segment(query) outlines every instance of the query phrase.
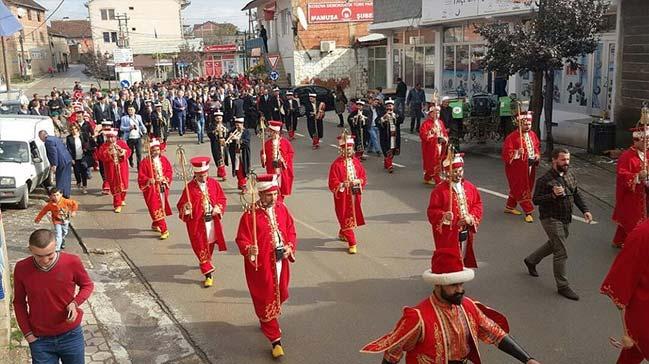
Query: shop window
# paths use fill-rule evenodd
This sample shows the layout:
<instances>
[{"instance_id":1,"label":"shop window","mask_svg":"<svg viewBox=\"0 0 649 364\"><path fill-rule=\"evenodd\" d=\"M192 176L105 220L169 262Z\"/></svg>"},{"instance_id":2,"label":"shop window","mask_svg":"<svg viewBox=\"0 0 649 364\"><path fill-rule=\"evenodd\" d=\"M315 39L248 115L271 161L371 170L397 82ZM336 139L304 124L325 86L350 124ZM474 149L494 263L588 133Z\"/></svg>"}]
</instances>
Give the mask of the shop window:
<instances>
[{"instance_id":1,"label":"shop window","mask_svg":"<svg viewBox=\"0 0 649 364\"><path fill-rule=\"evenodd\" d=\"M414 66L413 68L414 60L414 47L407 47L404 51L404 82L410 87L414 86L413 79L414 81Z\"/></svg>"},{"instance_id":2,"label":"shop window","mask_svg":"<svg viewBox=\"0 0 649 364\"><path fill-rule=\"evenodd\" d=\"M43 15L42 13L37 11L36 13L37 15L37 20L38 22L42 22L42 15Z\"/></svg>"},{"instance_id":3,"label":"shop window","mask_svg":"<svg viewBox=\"0 0 649 364\"><path fill-rule=\"evenodd\" d=\"M392 83L394 84L398 83L397 79L402 78L403 80L402 68L402 64L401 60L403 55L403 50L401 49L393 48L393 56L392 54L393 60L393 78Z\"/></svg>"},{"instance_id":4,"label":"shop window","mask_svg":"<svg viewBox=\"0 0 649 364\"><path fill-rule=\"evenodd\" d=\"M104 20L114 20L115 18L115 10L113 9L100 9L101 19Z\"/></svg>"},{"instance_id":5,"label":"shop window","mask_svg":"<svg viewBox=\"0 0 649 364\"><path fill-rule=\"evenodd\" d=\"M111 38L111 42L113 43L117 43L118 39L117 36L117 32L111 32L110 34Z\"/></svg>"},{"instance_id":6,"label":"shop window","mask_svg":"<svg viewBox=\"0 0 649 364\"><path fill-rule=\"evenodd\" d=\"M486 73L483 66L482 61L485 56L485 45L471 45L471 61L470 65L469 88L469 93L471 94L487 92L486 77Z\"/></svg>"},{"instance_id":7,"label":"shop window","mask_svg":"<svg viewBox=\"0 0 649 364\"><path fill-rule=\"evenodd\" d=\"M456 94L460 96L469 96L475 93L483 92L487 92L487 73L481 62L485 55L485 46L481 44L461 44L459 45L446 45L444 48L444 63L442 79L442 92Z\"/></svg>"},{"instance_id":8,"label":"shop window","mask_svg":"<svg viewBox=\"0 0 649 364\"><path fill-rule=\"evenodd\" d=\"M434 79L435 73L435 47L430 46L425 48L424 71L424 88L435 89L435 77Z\"/></svg>"},{"instance_id":9,"label":"shop window","mask_svg":"<svg viewBox=\"0 0 649 364\"><path fill-rule=\"evenodd\" d=\"M561 103L571 106L580 106L584 107L588 106L588 101L586 92L586 88L589 87L590 80L589 79L588 56L584 55L578 59L579 64L572 66L568 64L564 67L563 86L555 80L555 85L560 85L560 97Z\"/></svg>"},{"instance_id":10,"label":"shop window","mask_svg":"<svg viewBox=\"0 0 649 364\"><path fill-rule=\"evenodd\" d=\"M461 26L459 27L455 27L447 28L444 30L444 34L443 39L444 43L451 43L460 42L462 39L462 28Z\"/></svg>"},{"instance_id":11,"label":"shop window","mask_svg":"<svg viewBox=\"0 0 649 364\"><path fill-rule=\"evenodd\" d=\"M385 58L386 54L386 47L374 47L368 49L368 86L370 89L374 89L378 87L385 87L387 82L387 59Z\"/></svg>"},{"instance_id":12,"label":"shop window","mask_svg":"<svg viewBox=\"0 0 649 364\"><path fill-rule=\"evenodd\" d=\"M464 27L463 38L464 42L482 42L483 40L481 36L477 33L476 34L476 29L479 24L474 23L470 23Z\"/></svg>"},{"instance_id":13,"label":"shop window","mask_svg":"<svg viewBox=\"0 0 649 364\"><path fill-rule=\"evenodd\" d=\"M108 32L103 32L102 35L103 35L103 39L104 43L109 43L111 42L110 33Z\"/></svg>"},{"instance_id":14,"label":"shop window","mask_svg":"<svg viewBox=\"0 0 649 364\"><path fill-rule=\"evenodd\" d=\"M414 72L415 70L414 80L413 84L424 84L424 47L415 47Z\"/></svg>"}]
</instances>

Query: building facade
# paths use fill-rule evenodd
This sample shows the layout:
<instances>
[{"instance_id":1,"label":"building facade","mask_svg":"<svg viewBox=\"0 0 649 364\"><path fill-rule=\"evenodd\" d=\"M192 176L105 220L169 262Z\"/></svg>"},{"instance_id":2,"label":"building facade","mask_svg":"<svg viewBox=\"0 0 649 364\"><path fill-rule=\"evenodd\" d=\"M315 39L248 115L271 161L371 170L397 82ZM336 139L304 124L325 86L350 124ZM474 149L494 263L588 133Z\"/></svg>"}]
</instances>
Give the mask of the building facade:
<instances>
[{"instance_id":1,"label":"building facade","mask_svg":"<svg viewBox=\"0 0 649 364\"><path fill-rule=\"evenodd\" d=\"M63 71L70 62L70 49L67 38L64 35L52 30L53 29L48 28L49 41L51 57L51 64L53 65L53 69L59 72Z\"/></svg>"},{"instance_id":2,"label":"building facade","mask_svg":"<svg viewBox=\"0 0 649 364\"><path fill-rule=\"evenodd\" d=\"M371 32L384 34L388 39L384 50L379 48L378 53L385 56L386 81L384 87L390 88L395 87L397 78L402 78L410 88L419 83L428 91L439 90L442 95L471 96L476 93L493 92L494 75L485 71L481 63L486 51L485 41L474 31L477 25L498 20L509 23L518 22L530 17L536 9L535 1L501 0L468 1L464 2L440 0L402 0L398 2L387 0L375 0L375 19L370 28ZM614 85L617 49L617 1L613 1L607 16L610 26L606 33L602 33L600 43L595 53L583 56L581 60L582 68L574 69L566 66L555 74L555 120L590 120L594 117L610 118L614 102ZM507 93L515 93L519 98L530 99L532 74L526 73L509 77L507 84Z\"/></svg>"},{"instance_id":3,"label":"building facade","mask_svg":"<svg viewBox=\"0 0 649 364\"><path fill-rule=\"evenodd\" d=\"M254 10L256 17L252 20L258 25L264 25L268 35L268 54L272 56L276 55L280 57L278 67L280 81L284 81L290 85L295 85L315 83L330 86L340 84L352 94L362 93L367 86L367 50L355 47L357 40L368 34L368 27L372 19L372 1L354 1L346 2L326 0L254 0L244 7L243 11ZM305 22L306 28L301 24Z\"/></svg>"},{"instance_id":4,"label":"building facade","mask_svg":"<svg viewBox=\"0 0 649 364\"><path fill-rule=\"evenodd\" d=\"M53 32L63 35L67 39L70 52L69 61L73 63L79 63L83 55L94 53L93 40L90 23L88 20L52 20L50 23L50 27Z\"/></svg>"},{"instance_id":5,"label":"building facade","mask_svg":"<svg viewBox=\"0 0 649 364\"><path fill-rule=\"evenodd\" d=\"M7 51L7 58L9 73L15 78L30 78L47 73L48 69L52 64L47 27L44 23L46 8L35 1L31 0L5 0L5 3L21 24L23 25L23 29L18 33L6 38Z\"/></svg>"},{"instance_id":6,"label":"building facade","mask_svg":"<svg viewBox=\"0 0 649 364\"><path fill-rule=\"evenodd\" d=\"M149 49L157 43L180 43L183 39L183 29L181 21L181 10L190 4L188 0L140 0L136 2L128 0L89 0L86 4L89 15L93 43L95 50L103 54L107 52L111 55L115 49L119 47L131 48L134 54L144 53L139 49Z\"/></svg>"}]
</instances>

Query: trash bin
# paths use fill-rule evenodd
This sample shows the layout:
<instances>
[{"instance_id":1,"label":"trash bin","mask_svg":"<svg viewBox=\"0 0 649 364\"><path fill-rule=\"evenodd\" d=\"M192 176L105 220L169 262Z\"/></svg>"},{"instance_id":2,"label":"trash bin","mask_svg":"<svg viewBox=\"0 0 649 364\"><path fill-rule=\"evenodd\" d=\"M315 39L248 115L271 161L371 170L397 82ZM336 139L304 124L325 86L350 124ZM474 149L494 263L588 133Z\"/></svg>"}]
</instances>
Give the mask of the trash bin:
<instances>
[{"instance_id":1,"label":"trash bin","mask_svg":"<svg viewBox=\"0 0 649 364\"><path fill-rule=\"evenodd\" d=\"M605 151L610 150L615 148L615 133L616 127L615 123L609 122L604 122L594 121L589 124L588 141L588 145L587 152L593 154L601 154Z\"/></svg>"}]
</instances>

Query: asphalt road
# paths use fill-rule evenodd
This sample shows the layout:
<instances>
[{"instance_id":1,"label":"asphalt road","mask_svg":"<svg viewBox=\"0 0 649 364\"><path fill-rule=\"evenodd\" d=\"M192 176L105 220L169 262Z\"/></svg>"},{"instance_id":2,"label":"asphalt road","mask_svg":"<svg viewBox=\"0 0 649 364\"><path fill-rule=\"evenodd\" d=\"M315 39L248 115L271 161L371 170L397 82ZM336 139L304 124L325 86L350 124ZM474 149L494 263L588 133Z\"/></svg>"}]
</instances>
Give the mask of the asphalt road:
<instances>
[{"instance_id":1,"label":"asphalt road","mask_svg":"<svg viewBox=\"0 0 649 364\"><path fill-rule=\"evenodd\" d=\"M415 305L432 291L419 277L429 267L433 246L431 230L425 213L431 188L421 183L420 143L404 138L402 155L395 161L400 165L392 176L384 172L381 158L372 155L365 163L369 182L363 196L363 204L367 225L358 229L359 255L347 255L345 245L336 239L338 228L326 180L330 163L337 156L336 137L340 131L334 124L334 114L328 115L322 149L313 151L307 138L299 137L292 143L296 151L294 193L286 201L297 222L298 238L297 262L292 266L290 298L283 308L281 323L286 354L282 363L379 363L382 358L357 352L365 343L391 330L405 305ZM607 298L599 294L599 286L617 251L608 244L615 229L610 222L610 208L593 199L587 200L598 223L591 226L575 220L570 230L568 272L573 287L581 296L581 302L571 302L557 295L552 274L551 257L539 265L540 278L531 278L524 269L521 259L547 239L539 223L525 224L521 218L503 214L504 199L497 194L508 194L503 169L494 153L467 155L465 176L483 190L484 218L476 238L476 251L480 266L475 280L466 285L467 294L507 314L514 337L535 357L543 363L613 363L617 354L608 344L608 337L620 333L618 313ZM229 251L215 256L215 286L209 289L201 288L201 276L187 238L184 224L175 215L167 219L171 233L170 240L162 241L149 229L150 220L141 195L137 189L133 169L127 205L121 214L113 214L109 197L98 195L99 177L91 180L93 195L79 196L84 215L76 220L77 230L90 248L118 244L137 267L160 299L169 307L197 345L213 363L271 363L270 346L259 329L245 282L242 259L233 240L242 210L233 178L222 184L228 197L228 206L223 220ZM193 134L171 137L167 154L175 162L175 147L182 142L189 156L209 155L209 144L197 145ZM484 363L513 363L517 362L494 348L480 345ZM175 206L183 185L177 179L173 184L171 201ZM259 156L259 141L254 142L252 155ZM306 135L305 120L300 120L299 131Z\"/></svg>"}]
</instances>

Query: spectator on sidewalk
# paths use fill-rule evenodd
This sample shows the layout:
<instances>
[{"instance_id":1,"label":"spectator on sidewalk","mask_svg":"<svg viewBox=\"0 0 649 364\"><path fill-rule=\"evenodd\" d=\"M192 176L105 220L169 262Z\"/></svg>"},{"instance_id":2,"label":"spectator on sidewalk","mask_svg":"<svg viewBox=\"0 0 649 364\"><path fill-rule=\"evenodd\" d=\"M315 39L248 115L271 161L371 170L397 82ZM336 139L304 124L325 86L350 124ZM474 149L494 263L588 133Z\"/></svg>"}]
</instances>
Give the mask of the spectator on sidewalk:
<instances>
[{"instance_id":1,"label":"spectator on sidewalk","mask_svg":"<svg viewBox=\"0 0 649 364\"><path fill-rule=\"evenodd\" d=\"M85 345L81 324L84 312L78 307L88 299L93 290L94 285L78 256L56 251L55 235L47 229L38 229L31 234L29 240L29 250L32 256L17 262L14 271L14 297L13 304L17 322L30 348L33 363L58 364L60 359L63 364L75 364L84 363ZM74 295L78 286L80 291Z\"/></svg>"},{"instance_id":2,"label":"spectator on sidewalk","mask_svg":"<svg viewBox=\"0 0 649 364\"><path fill-rule=\"evenodd\" d=\"M96 147L94 138L86 132L82 131L80 126L77 124L71 124L69 128L70 132L66 139L66 145L73 159L73 169L78 189L82 189L83 194L87 194L87 182L89 173L89 169L94 163L93 157L92 155Z\"/></svg>"},{"instance_id":3,"label":"spectator on sidewalk","mask_svg":"<svg viewBox=\"0 0 649 364\"><path fill-rule=\"evenodd\" d=\"M404 109L404 105L407 93L407 86L405 82L404 82L401 77L397 78L397 85L396 92L395 96L396 100L395 104L397 112L398 113L405 116Z\"/></svg>"},{"instance_id":4,"label":"spectator on sidewalk","mask_svg":"<svg viewBox=\"0 0 649 364\"><path fill-rule=\"evenodd\" d=\"M184 95L184 91L180 90L177 95L172 101L173 116L172 118L174 127L178 128L179 135L182 136L185 131L185 127L187 112L187 101Z\"/></svg>"},{"instance_id":5,"label":"spectator on sidewalk","mask_svg":"<svg viewBox=\"0 0 649 364\"><path fill-rule=\"evenodd\" d=\"M423 106L426 102L425 93L421 87L421 83L417 83L414 89L411 89L407 96L406 103L410 108L411 118L410 133L419 132L420 125L423 113L422 110Z\"/></svg>"},{"instance_id":6,"label":"spectator on sidewalk","mask_svg":"<svg viewBox=\"0 0 649 364\"><path fill-rule=\"evenodd\" d=\"M348 100L345 94L341 84L336 85L335 98L335 111L339 119L338 127L344 127L344 120L343 115L347 108Z\"/></svg>"},{"instance_id":7,"label":"spectator on sidewalk","mask_svg":"<svg viewBox=\"0 0 649 364\"><path fill-rule=\"evenodd\" d=\"M122 133L123 139L127 141L127 144L131 151L129 159L129 164L131 168L134 166L132 158L133 154L136 154L137 163L136 163L138 170L142 156L142 137L148 133L141 116L137 114L133 105L128 105L127 114L121 118L121 125L120 129Z\"/></svg>"},{"instance_id":8,"label":"spectator on sidewalk","mask_svg":"<svg viewBox=\"0 0 649 364\"><path fill-rule=\"evenodd\" d=\"M45 143L46 152L50 165L50 173L55 173L56 183L56 188L60 190L65 198L69 198L71 193L72 157L63 143L57 137L48 135L47 131L41 130L39 133L39 138Z\"/></svg>"},{"instance_id":9,"label":"spectator on sidewalk","mask_svg":"<svg viewBox=\"0 0 649 364\"><path fill-rule=\"evenodd\" d=\"M376 96L372 101L370 108L372 114L372 118L368 121L369 125L368 127L369 141L368 153L375 153L380 156L381 151L379 139L379 133L378 126L379 120L385 113L385 109L380 99Z\"/></svg>"},{"instance_id":10,"label":"spectator on sidewalk","mask_svg":"<svg viewBox=\"0 0 649 364\"><path fill-rule=\"evenodd\" d=\"M47 213L50 213L50 218L54 228L56 243L56 250L57 252L65 248L64 240L68 233L70 218L76 215L78 208L78 203L74 200L64 198L59 190L54 188L49 192L50 201L43 207L33 221L38 224Z\"/></svg>"}]
</instances>

